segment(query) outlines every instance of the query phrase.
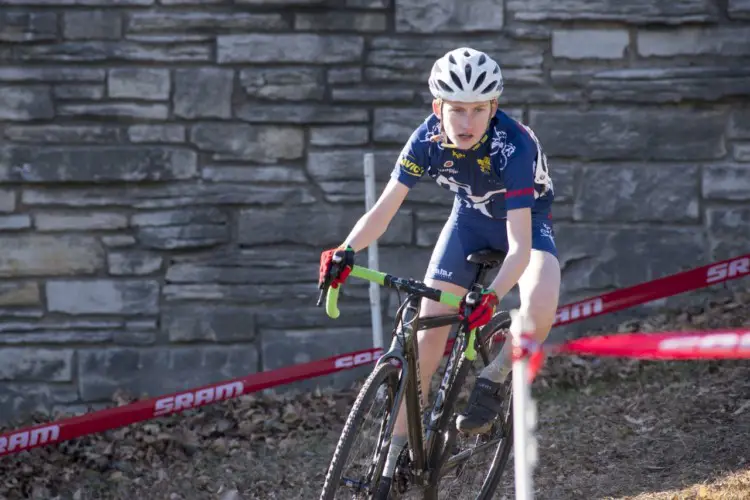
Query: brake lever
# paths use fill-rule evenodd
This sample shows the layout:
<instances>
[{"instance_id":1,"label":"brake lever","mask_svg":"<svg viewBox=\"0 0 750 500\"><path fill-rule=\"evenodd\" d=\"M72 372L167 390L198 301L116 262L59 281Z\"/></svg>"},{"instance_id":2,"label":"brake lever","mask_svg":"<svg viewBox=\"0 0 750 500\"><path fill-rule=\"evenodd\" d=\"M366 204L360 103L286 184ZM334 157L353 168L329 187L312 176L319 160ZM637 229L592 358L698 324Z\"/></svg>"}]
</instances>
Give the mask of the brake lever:
<instances>
[{"instance_id":1,"label":"brake lever","mask_svg":"<svg viewBox=\"0 0 750 500\"><path fill-rule=\"evenodd\" d=\"M328 285L323 285L320 290L319 296L316 305L317 307L321 307L323 304L324 299L328 289Z\"/></svg>"},{"instance_id":2,"label":"brake lever","mask_svg":"<svg viewBox=\"0 0 750 500\"><path fill-rule=\"evenodd\" d=\"M474 306L478 305L479 298L479 294L474 291L470 291L466 296L464 302L464 318L462 322L462 325L465 331L468 333L468 319L471 315L473 311Z\"/></svg>"},{"instance_id":3,"label":"brake lever","mask_svg":"<svg viewBox=\"0 0 750 500\"><path fill-rule=\"evenodd\" d=\"M316 304L317 308L322 306L331 281L330 275L333 274L334 268L335 265L340 263L344 260L341 257L334 254L331 259L332 263L328 278L322 286L321 285L319 296Z\"/></svg>"}]
</instances>

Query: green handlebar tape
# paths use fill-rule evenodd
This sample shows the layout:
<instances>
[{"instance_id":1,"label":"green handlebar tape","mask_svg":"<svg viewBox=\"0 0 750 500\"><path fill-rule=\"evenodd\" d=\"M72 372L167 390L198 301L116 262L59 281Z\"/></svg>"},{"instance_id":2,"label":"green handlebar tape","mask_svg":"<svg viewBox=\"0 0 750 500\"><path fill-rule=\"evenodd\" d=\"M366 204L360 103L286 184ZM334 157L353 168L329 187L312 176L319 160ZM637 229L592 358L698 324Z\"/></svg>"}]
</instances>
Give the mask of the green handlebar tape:
<instances>
[{"instance_id":1,"label":"green handlebar tape","mask_svg":"<svg viewBox=\"0 0 750 500\"><path fill-rule=\"evenodd\" d=\"M381 272L364 267L354 265L352 270L351 275L368 281L374 282L382 286L384 285L386 273Z\"/></svg>"},{"instance_id":2,"label":"green handlebar tape","mask_svg":"<svg viewBox=\"0 0 750 500\"><path fill-rule=\"evenodd\" d=\"M386 273L381 272L364 267L355 265L352 269L350 275L365 280L376 283L382 287L385 283ZM338 301L340 288L329 287L326 298L326 312L328 316L334 319L338 318L340 314L338 307ZM459 307L462 297L448 292L441 292L440 297L440 302L447 305L455 307Z\"/></svg>"},{"instance_id":3,"label":"green handlebar tape","mask_svg":"<svg viewBox=\"0 0 750 500\"><path fill-rule=\"evenodd\" d=\"M463 297L447 292L441 292L440 303L441 303L458 308Z\"/></svg>"},{"instance_id":4,"label":"green handlebar tape","mask_svg":"<svg viewBox=\"0 0 750 500\"><path fill-rule=\"evenodd\" d=\"M326 297L326 312L328 316L334 319L339 318L340 312L337 306L340 288L329 287Z\"/></svg>"}]
</instances>

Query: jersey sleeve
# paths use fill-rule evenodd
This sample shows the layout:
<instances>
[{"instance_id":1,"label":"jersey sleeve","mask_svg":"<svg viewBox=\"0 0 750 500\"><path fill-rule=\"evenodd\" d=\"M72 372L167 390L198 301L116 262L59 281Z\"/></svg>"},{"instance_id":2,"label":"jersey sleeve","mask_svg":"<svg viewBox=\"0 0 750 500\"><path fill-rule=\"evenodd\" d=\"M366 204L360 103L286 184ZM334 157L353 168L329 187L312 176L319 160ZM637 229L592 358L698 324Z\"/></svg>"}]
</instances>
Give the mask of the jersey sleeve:
<instances>
[{"instance_id":1,"label":"jersey sleeve","mask_svg":"<svg viewBox=\"0 0 750 500\"><path fill-rule=\"evenodd\" d=\"M411 188L416 184L425 172L429 165L429 156L428 152L429 144L422 142L426 137L428 129L424 123L414 131L400 153L390 177Z\"/></svg>"},{"instance_id":2,"label":"jersey sleeve","mask_svg":"<svg viewBox=\"0 0 750 500\"><path fill-rule=\"evenodd\" d=\"M513 153L509 156L506 167L504 170L504 181L506 189L505 198L506 206L506 210L510 210L524 208L531 208L534 204L535 200L534 173L534 165L537 149L528 143L531 142L521 140Z\"/></svg>"}]
</instances>

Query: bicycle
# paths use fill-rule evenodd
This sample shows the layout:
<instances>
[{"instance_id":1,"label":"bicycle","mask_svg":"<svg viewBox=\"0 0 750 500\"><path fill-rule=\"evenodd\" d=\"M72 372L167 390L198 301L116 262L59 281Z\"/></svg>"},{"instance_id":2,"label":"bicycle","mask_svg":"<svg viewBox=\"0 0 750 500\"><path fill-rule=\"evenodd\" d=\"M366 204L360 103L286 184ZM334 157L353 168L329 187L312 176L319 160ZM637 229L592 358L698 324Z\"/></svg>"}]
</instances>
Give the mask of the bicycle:
<instances>
[{"instance_id":1,"label":"bicycle","mask_svg":"<svg viewBox=\"0 0 750 500\"><path fill-rule=\"evenodd\" d=\"M350 411L327 472L320 500L332 500L340 487L344 486L346 498L364 498L378 500L405 498L405 494L422 490L423 498L430 500L444 499L459 500L442 481L454 475L463 488L467 478L461 481L464 472L476 470L467 463L472 458L494 450L492 461L477 495L470 497L479 500L489 499L497 488L512 447L512 387L510 374L506 382L504 410L487 434L465 438L455 427L457 400L478 352L486 366L496 355L489 355L496 337L507 338L511 319L508 311L498 311L478 335L477 329L467 332L467 323L456 314L418 318L422 296L457 308L462 297L432 288L417 280L402 278L354 265L350 275L408 294L397 310L390 348L377 361L373 370L364 383ZM425 411L419 375L419 359L416 331L456 324L458 328L429 416ZM383 402L384 415L373 422L378 426L375 448L360 460L364 473L355 478L343 473L355 440L361 434L367 405ZM407 405L408 443L399 457L389 492L378 492L395 420L404 397ZM478 265L478 270L467 297L467 305L475 305L479 297L478 292L487 272L503 263L505 252L482 250L468 256L467 260ZM326 293L326 313L333 318L339 317L338 298L341 289L324 286L318 300L318 307Z\"/></svg>"}]
</instances>

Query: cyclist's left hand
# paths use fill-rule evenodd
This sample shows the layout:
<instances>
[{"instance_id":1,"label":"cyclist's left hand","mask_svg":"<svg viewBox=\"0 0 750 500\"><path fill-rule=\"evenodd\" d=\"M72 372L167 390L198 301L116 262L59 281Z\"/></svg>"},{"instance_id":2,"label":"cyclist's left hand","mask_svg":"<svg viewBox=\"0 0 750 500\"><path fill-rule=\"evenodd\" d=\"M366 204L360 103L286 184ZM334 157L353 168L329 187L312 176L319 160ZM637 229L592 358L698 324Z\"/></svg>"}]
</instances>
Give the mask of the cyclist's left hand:
<instances>
[{"instance_id":1,"label":"cyclist's left hand","mask_svg":"<svg viewBox=\"0 0 750 500\"><path fill-rule=\"evenodd\" d=\"M492 317L500 300L494 290L484 290L480 295L479 299L473 307L473 309L467 318L465 313L466 303L466 296L462 298L459 308L459 314L461 319L468 319L468 326L469 330L482 326L488 323Z\"/></svg>"}]
</instances>

